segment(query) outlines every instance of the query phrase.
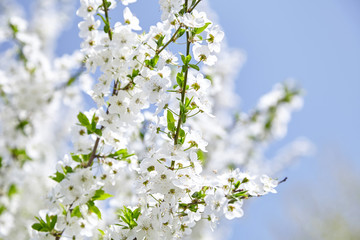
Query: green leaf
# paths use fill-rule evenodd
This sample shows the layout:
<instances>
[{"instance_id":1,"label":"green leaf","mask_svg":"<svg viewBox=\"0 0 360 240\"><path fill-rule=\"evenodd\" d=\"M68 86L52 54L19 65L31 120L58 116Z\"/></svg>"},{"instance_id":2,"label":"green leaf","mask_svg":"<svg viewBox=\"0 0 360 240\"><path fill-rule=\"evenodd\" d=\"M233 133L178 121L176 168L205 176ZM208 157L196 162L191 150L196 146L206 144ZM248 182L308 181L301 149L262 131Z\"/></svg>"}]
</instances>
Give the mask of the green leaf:
<instances>
[{"instance_id":1,"label":"green leaf","mask_svg":"<svg viewBox=\"0 0 360 240\"><path fill-rule=\"evenodd\" d=\"M246 191L242 191L234 194L233 196L236 198L243 197L248 197L247 191L248 193L247 189Z\"/></svg>"},{"instance_id":2,"label":"green leaf","mask_svg":"<svg viewBox=\"0 0 360 240\"><path fill-rule=\"evenodd\" d=\"M19 192L18 191L18 190L15 184L11 184L10 186L7 194L9 198L12 198L13 196L14 195Z\"/></svg>"},{"instance_id":3,"label":"green leaf","mask_svg":"<svg viewBox=\"0 0 360 240\"><path fill-rule=\"evenodd\" d=\"M6 207L4 205L0 205L0 216L6 209Z\"/></svg>"},{"instance_id":4,"label":"green leaf","mask_svg":"<svg viewBox=\"0 0 360 240\"><path fill-rule=\"evenodd\" d=\"M176 131L175 122L176 121L173 116L172 112L169 110L167 110L167 126L169 130L170 131L172 132Z\"/></svg>"},{"instance_id":5,"label":"green leaf","mask_svg":"<svg viewBox=\"0 0 360 240\"><path fill-rule=\"evenodd\" d=\"M13 24L9 24L10 27L13 32L14 36L17 32L18 34L19 29L18 31L18 26Z\"/></svg>"},{"instance_id":6,"label":"green leaf","mask_svg":"<svg viewBox=\"0 0 360 240\"><path fill-rule=\"evenodd\" d=\"M244 183L249 182L249 179L245 177L242 181L241 183Z\"/></svg>"},{"instance_id":7,"label":"green leaf","mask_svg":"<svg viewBox=\"0 0 360 240\"><path fill-rule=\"evenodd\" d=\"M160 35L157 41L156 40L157 48L163 47L161 46L165 45L163 43L163 41L165 37L165 35Z\"/></svg>"},{"instance_id":8,"label":"green leaf","mask_svg":"<svg viewBox=\"0 0 360 240\"><path fill-rule=\"evenodd\" d=\"M88 207L91 212L95 213L98 217L98 219L101 219L101 212L98 207L97 207L93 201L89 201L87 204Z\"/></svg>"},{"instance_id":9,"label":"green leaf","mask_svg":"<svg viewBox=\"0 0 360 240\"><path fill-rule=\"evenodd\" d=\"M81 211L80 213L80 208L81 207L77 206L73 209L72 209L71 213L71 217L76 217L81 218L82 216Z\"/></svg>"},{"instance_id":10,"label":"green leaf","mask_svg":"<svg viewBox=\"0 0 360 240\"><path fill-rule=\"evenodd\" d=\"M183 63L185 64L183 65L188 65L191 60L191 55L190 54L186 56L185 56L181 54L181 58Z\"/></svg>"},{"instance_id":11,"label":"green leaf","mask_svg":"<svg viewBox=\"0 0 360 240\"><path fill-rule=\"evenodd\" d=\"M32 225L32 228L35 230L42 232L51 232L55 227L57 220L57 215L51 215L53 216L46 215L46 222L42 219L38 217L34 217L40 222Z\"/></svg>"},{"instance_id":12,"label":"green leaf","mask_svg":"<svg viewBox=\"0 0 360 240\"><path fill-rule=\"evenodd\" d=\"M236 181L238 182L234 183L234 187L235 189L239 188L240 184L241 184L240 181Z\"/></svg>"},{"instance_id":13,"label":"green leaf","mask_svg":"<svg viewBox=\"0 0 360 240\"><path fill-rule=\"evenodd\" d=\"M186 63L185 62L186 65L189 64L192 58L190 54L188 55L187 55L185 59Z\"/></svg>"},{"instance_id":14,"label":"green leaf","mask_svg":"<svg viewBox=\"0 0 360 240\"><path fill-rule=\"evenodd\" d=\"M53 230L55 227L57 220L57 215L55 215L51 217L50 226L50 230Z\"/></svg>"},{"instance_id":15,"label":"green leaf","mask_svg":"<svg viewBox=\"0 0 360 240\"><path fill-rule=\"evenodd\" d=\"M139 216L141 213L141 208L139 207L140 208L136 208L133 212L133 217L137 220Z\"/></svg>"},{"instance_id":16,"label":"green leaf","mask_svg":"<svg viewBox=\"0 0 360 240\"><path fill-rule=\"evenodd\" d=\"M60 206L62 210L62 214L66 216L67 214L67 210L66 210L64 205L61 203L59 203Z\"/></svg>"},{"instance_id":17,"label":"green leaf","mask_svg":"<svg viewBox=\"0 0 360 240\"><path fill-rule=\"evenodd\" d=\"M193 64L189 64L190 67L198 71L201 69L197 66L198 65Z\"/></svg>"},{"instance_id":18,"label":"green leaf","mask_svg":"<svg viewBox=\"0 0 360 240\"><path fill-rule=\"evenodd\" d=\"M91 129L92 131L96 130L96 126L97 122L95 112L92 117L91 124Z\"/></svg>"},{"instance_id":19,"label":"green leaf","mask_svg":"<svg viewBox=\"0 0 360 240\"><path fill-rule=\"evenodd\" d=\"M0 155L0 167L1 169L3 165L2 164L3 159Z\"/></svg>"},{"instance_id":20,"label":"green leaf","mask_svg":"<svg viewBox=\"0 0 360 240\"><path fill-rule=\"evenodd\" d=\"M131 76L129 73L127 76L128 77L132 80L134 80L135 77L139 75L140 70L136 69L133 69Z\"/></svg>"},{"instance_id":21,"label":"green leaf","mask_svg":"<svg viewBox=\"0 0 360 240\"><path fill-rule=\"evenodd\" d=\"M200 199L201 197L201 193L199 192L194 192L192 195L193 198Z\"/></svg>"},{"instance_id":22,"label":"green leaf","mask_svg":"<svg viewBox=\"0 0 360 240\"><path fill-rule=\"evenodd\" d=\"M25 119L26 120L19 120L19 122L16 127L16 130L20 130L24 135L26 135L25 131L25 127L31 123L29 121Z\"/></svg>"},{"instance_id":23,"label":"green leaf","mask_svg":"<svg viewBox=\"0 0 360 240\"><path fill-rule=\"evenodd\" d=\"M179 142L181 144L183 144L185 141L186 134L184 130L182 129L180 129L179 134L180 137Z\"/></svg>"},{"instance_id":24,"label":"green leaf","mask_svg":"<svg viewBox=\"0 0 360 240\"><path fill-rule=\"evenodd\" d=\"M47 213L46 218L46 223L50 224L50 217ZM50 225L49 224L49 226L50 226Z\"/></svg>"},{"instance_id":25,"label":"green leaf","mask_svg":"<svg viewBox=\"0 0 360 240\"><path fill-rule=\"evenodd\" d=\"M180 89L183 85L184 80L184 76L183 73L179 72L178 74L177 72L176 80L178 84L180 87Z\"/></svg>"},{"instance_id":26,"label":"green leaf","mask_svg":"<svg viewBox=\"0 0 360 240\"><path fill-rule=\"evenodd\" d=\"M111 197L113 197L113 195L109 194L104 192L104 190L100 189L96 191L94 196L92 197L92 201L99 200L105 200Z\"/></svg>"},{"instance_id":27,"label":"green leaf","mask_svg":"<svg viewBox=\"0 0 360 240\"><path fill-rule=\"evenodd\" d=\"M181 59L184 64L186 65L185 62L186 60L184 55L183 54L179 54L181 55Z\"/></svg>"},{"instance_id":28,"label":"green leaf","mask_svg":"<svg viewBox=\"0 0 360 240\"><path fill-rule=\"evenodd\" d=\"M74 172L72 168L70 166L66 166L61 168L63 169L65 175L69 173L73 173Z\"/></svg>"},{"instance_id":29,"label":"green leaf","mask_svg":"<svg viewBox=\"0 0 360 240\"><path fill-rule=\"evenodd\" d=\"M197 156L199 161L200 161L202 165L205 164L206 159L206 155L203 151L199 149L197 152Z\"/></svg>"},{"instance_id":30,"label":"green leaf","mask_svg":"<svg viewBox=\"0 0 360 240\"><path fill-rule=\"evenodd\" d=\"M150 68L151 69L155 68L156 65L159 59L159 55L155 55L152 59L148 60L146 60L144 61L146 66Z\"/></svg>"},{"instance_id":31,"label":"green leaf","mask_svg":"<svg viewBox=\"0 0 360 240\"><path fill-rule=\"evenodd\" d=\"M208 23L204 23L206 24L202 27L198 28L194 28L193 32L196 34L199 34L203 32L211 23L209 21Z\"/></svg>"},{"instance_id":32,"label":"green leaf","mask_svg":"<svg viewBox=\"0 0 360 240\"><path fill-rule=\"evenodd\" d=\"M105 234L105 232L103 230L99 229L97 229L103 237Z\"/></svg>"},{"instance_id":33,"label":"green leaf","mask_svg":"<svg viewBox=\"0 0 360 240\"><path fill-rule=\"evenodd\" d=\"M123 209L119 209L117 212L118 215L121 220L129 226L125 226L122 228L129 229L127 228L132 229L138 225L136 221L141 213L140 208L138 208L133 211L125 206L124 207Z\"/></svg>"},{"instance_id":34,"label":"green leaf","mask_svg":"<svg viewBox=\"0 0 360 240\"><path fill-rule=\"evenodd\" d=\"M10 152L12 157L16 160L20 162L20 164L22 167L25 163L25 162L33 160L27 155L27 154L25 149L12 148L14 149L9 149Z\"/></svg>"},{"instance_id":35,"label":"green leaf","mask_svg":"<svg viewBox=\"0 0 360 240\"><path fill-rule=\"evenodd\" d=\"M76 161L74 162L79 162L79 163L83 162L83 161L82 157L81 159L79 155L72 155L71 153L72 160Z\"/></svg>"},{"instance_id":36,"label":"green leaf","mask_svg":"<svg viewBox=\"0 0 360 240\"><path fill-rule=\"evenodd\" d=\"M79 115L78 113L77 117L81 125L87 128L89 125L90 127L90 123L89 120L85 114L81 112L79 112Z\"/></svg>"},{"instance_id":37,"label":"green leaf","mask_svg":"<svg viewBox=\"0 0 360 240\"><path fill-rule=\"evenodd\" d=\"M43 227L40 223L36 223L32 225L32 228L37 231L42 231L43 229ZM48 230L44 231L47 232L47 231Z\"/></svg>"},{"instance_id":38,"label":"green leaf","mask_svg":"<svg viewBox=\"0 0 360 240\"><path fill-rule=\"evenodd\" d=\"M96 134L99 136L102 136L102 130L100 129L95 129L94 132Z\"/></svg>"},{"instance_id":39,"label":"green leaf","mask_svg":"<svg viewBox=\"0 0 360 240\"><path fill-rule=\"evenodd\" d=\"M177 35L176 38L180 38L186 31L186 30L182 28L182 29L179 30Z\"/></svg>"},{"instance_id":40,"label":"green leaf","mask_svg":"<svg viewBox=\"0 0 360 240\"><path fill-rule=\"evenodd\" d=\"M70 77L70 78L66 83L66 85L67 87L72 85L76 80L76 77L72 76L74 77Z\"/></svg>"},{"instance_id":41,"label":"green leaf","mask_svg":"<svg viewBox=\"0 0 360 240\"><path fill-rule=\"evenodd\" d=\"M121 149L111 154L107 155L107 157L112 158L114 158L116 160L125 160L130 157L136 154L129 154L127 150L128 149Z\"/></svg>"},{"instance_id":42,"label":"green leaf","mask_svg":"<svg viewBox=\"0 0 360 240\"><path fill-rule=\"evenodd\" d=\"M151 60L152 62L152 66L155 67L159 59L159 55L155 55Z\"/></svg>"},{"instance_id":43,"label":"green leaf","mask_svg":"<svg viewBox=\"0 0 360 240\"><path fill-rule=\"evenodd\" d=\"M57 172L56 171L55 176L50 176L51 179L57 182L61 182L65 177L65 175L63 173Z\"/></svg>"}]
</instances>

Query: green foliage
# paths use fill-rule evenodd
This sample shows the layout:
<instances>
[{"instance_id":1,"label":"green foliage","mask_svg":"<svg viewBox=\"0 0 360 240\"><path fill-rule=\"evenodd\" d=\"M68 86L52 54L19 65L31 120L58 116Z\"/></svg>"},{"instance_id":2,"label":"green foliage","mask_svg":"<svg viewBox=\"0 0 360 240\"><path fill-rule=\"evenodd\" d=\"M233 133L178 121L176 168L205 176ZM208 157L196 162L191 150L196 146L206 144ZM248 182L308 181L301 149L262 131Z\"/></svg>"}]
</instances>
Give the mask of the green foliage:
<instances>
[{"instance_id":1,"label":"green foliage","mask_svg":"<svg viewBox=\"0 0 360 240\"><path fill-rule=\"evenodd\" d=\"M179 87L180 85L180 88L182 88L184 80L184 76L183 72L179 72L178 74L177 72L176 80Z\"/></svg>"},{"instance_id":2,"label":"green foliage","mask_svg":"<svg viewBox=\"0 0 360 240\"><path fill-rule=\"evenodd\" d=\"M105 232L103 231L104 230L98 229L99 233L100 231L101 237L105 235Z\"/></svg>"},{"instance_id":3,"label":"green foliage","mask_svg":"<svg viewBox=\"0 0 360 240\"><path fill-rule=\"evenodd\" d=\"M100 220L101 218L101 212L97 206L95 205L94 201L89 201L87 204L88 207L90 212L95 213Z\"/></svg>"},{"instance_id":4,"label":"green foliage","mask_svg":"<svg viewBox=\"0 0 360 240\"><path fill-rule=\"evenodd\" d=\"M65 177L65 175L63 173L57 172L56 171L55 176L50 176L51 179L57 182L61 182Z\"/></svg>"},{"instance_id":5,"label":"green foliage","mask_svg":"<svg viewBox=\"0 0 360 240\"><path fill-rule=\"evenodd\" d=\"M71 217L75 217L82 218L82 215L80 211L80 207L78 206L77 206L71 210Z\"/></svg>"},{"instance_id":6,"label":"green foliage","mask_svg":"<svg viewBox=\"0 0 360 240\"><path fill-rule=\"evenodd\" d=\"M204 23L206 24L202 27L198 28L194 28L193 33L194 34L199 34L203 32L211 23L209 21L208 23Z\"/></svg>"},{"instance_id":7,"label":"green foliage","mask_svg":"<svg viewBox=\"0 0 360 240\"><path fill-rule=\"evenodd\" d=\"M200 71L200 70L199 66L198 66L194 64L189 64L190 67L198 71Z\"/></svg>"},{"instance_id":8,"label":"green foliage","mask_svg":"<svg viewBox=\"0 0 360 240\"><path fill-rule=\"evenodd\" d=\"M91 200L91 201L100 200L105 200L111 197L113 197L113 195L103 192L105 191L101 189L97 189L95 193Z\"/></svg>"},{"instance_id":9,"label":"green foliage","mask_svg":"<svg viewBox=\"0 0 360 240\"><path fill-rule=\"evenodd\" d=\"M102 131L101 129L97 129L96 127L98 120L95 114L93 114L92 118L91 123L85 114L81 112L78 113L77 117L81 126L85 127L87 130L87 134L97 134L98 136L102 136Z\"/></svg>"},{"instance_id":10,"label":"green foliage","mask_svg":"<svg viewBox=\"0 0 360 240\"><path fill-rule=\"evenodd\" d=\"M55 215L49 216L47 213L45 221L43 219L36 217L35 217L39 222L32 225L32 228L35 230L42 232L51 232L54 230L56 222L57 222L57 215Z\"/></svg>"},{"instance_id":11,"label":"green foliage","mask_svg":"<svg viewBox=\"0 0 360 240\"><path fill-rule=\"evenodd\" d=\"M126 76L129 77L133 82L134 80L134 78L139 75L140 70L136 69L133 69L131 76L130 74Z\"/></svg>"},{"instance_id":12,"label":"green foliage","mask_svg":"<svg viewBox=\"0 0 360 240\"><path fill-rule=\"evenodd\" d=\"M128 149L121 149L117 151L106 156L106 157L121 161L122 160L128 160L128 158L136 154L129 154L127 150Z\"/></svg>"},{"instance_id":13,"label":"green foliage","mask_svg":"<svg viewBox=\"0 0 360 240\"><path fill-rule=\"evenodd\" d=\"M155 68L157 63L158 63L159 57L159 55L155 55L154 57L149 60L150 59L148 59L144 61L146 66L147 67L151 69Z\"/></svg>"},{"instance_id":14,"label":"green foliage","mask_svg":"<svg viewBox=\"0 0 360 240\"><path fill-rule=\"evenodd\" d=\"M16 148L12 148L8 150L10 151L12 157L17 161L19 162L22 167L27 161L31 161L32 160L27 154L25 149Z\"/></svg>"},{"instance_id":15,"label":"green foliage","mask_svg":"<svg viewBox=\"0 0 360 240\"><path fill-rule=\"evenodd\" d=\"M25 131L25 127L31 123L29 121L25 119L26 120L19 120L19 122L16 126L16 130L18 130L22 132L22 134L26 136L27 135Z\"/></svg>"},{"instance_id":16,"label":"green foliage","mask_svg":"<svg viewBox=\"0 0 360 240\"><path fill-rule=\"evenodd\" d=\"M165 35L159 34L156 36L155 37L155 41L157 45L158 50L160 47L164 46L163 39L164 41Z\"/></svg>"},{"instance_id":17,"label":"green foliage","mask_svg":"<svg viewBox=\"0 0 360 240\"><path fill-rule=\"evenodd\" d=\"M199 149L197 152L197 156L199 161L200 161L202 165L204 165L206 161L206 153Z\"/></svg>"},{"instance_id":18,"label":"green foliage","mask_svg":"<svg viewBox=\"0 0 360 240\"><path fill-rule=\"evenodd\" d=\"M190 63L191 59L191 55L190 54L185 57L185 56L181 54L181 58L183 63L185 64L183 65L188 65Z\"/></svg>"},{"instance_id":19,"label":"green foliage","mask_svg":"<svg viewBox=\"0 0 360 240\"><path fill-rule=\"evenodd\" d=\"M187 31L185 29L181 28L180 30L179 28L178 34L177 32L176 38L181 38L179 37L183 36L183 34Z\"/></svg>"},{"instance_id":20,"label":"green foliage","mask_svg":"<svg viewBox=\"0 0 360 240\"><path fill-rule=\"evenodd\" d=\"M124 207L124 208L117 211L119 218L127 225L120 225L125 229L132 229L138 225L136 221L137 221L141 213L141 209L139 208L137 208L133 211L125 206Z\"/></svg>"},{"instance_id":21,"label":"green foliage","mask_svg":"<svg viewBox=\"0 0 360 240\"><path fill-rule=\"evenodd\" d=\"M0 216L6 209L6 207L4 205L0 205Z\"/></svg>"},{"instance_id":22,"label":"green foliage","mask_svg":"<svg viewBox=\"0 0 360 240\"><path fill-rule=\"evenodd\" d=\"M175 121L176 123L176 121L171 111L169 110L167 110L167 126L169 131L171 132L175 132L176 130Z\"/></svg>"},{"instance_id":23,"label":"green foliage","mask_svg":"<svg viewBox=\"0 0 360 240\"><path fill-rule=\"evenodd\" d=\"M16 193L17 195L18 191L16 184L11 184L8 190L8 193L7 194L9 198L12 198Z\"/></svg>"},{"instance_id":24,"label":"green foliage","mask_svg":"<svg viewBox=\"0 0 360 240\"><path fill-rule=\"evenodd\" d=\"M204 188L199 191L195 192L192 194L192 198L198 199L202 199L205 198L206 194L205 193L207 189L208 188Z\"/></svg>"},{"instance_id":25,"label":"green foliage","mask_svg":"<svg viewBox=\"0 0 360 240\"><path fill-rule=\"evenodd\" d=\"M91 154L79 154L77 155L71 154L72 160L74 160L76 162L83 163L87 163L89 161Z\"/></svg>"}]
</instances>

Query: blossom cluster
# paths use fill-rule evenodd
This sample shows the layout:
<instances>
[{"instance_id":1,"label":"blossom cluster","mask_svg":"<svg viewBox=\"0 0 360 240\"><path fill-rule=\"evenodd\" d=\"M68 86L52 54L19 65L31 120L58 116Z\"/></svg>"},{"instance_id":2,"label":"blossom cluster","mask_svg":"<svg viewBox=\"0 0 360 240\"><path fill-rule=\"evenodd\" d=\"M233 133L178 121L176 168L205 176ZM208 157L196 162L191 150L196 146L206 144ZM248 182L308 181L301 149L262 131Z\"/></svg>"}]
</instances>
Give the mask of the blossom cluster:
<instances>
[{"instance_id":1,"label":"blossom cluster","mask_svg":"<svg viewBox=\"0 0 360 240\"><path fill-rule=\"evenodd\" d=\"M190 125L186 124L187 120L199 114L205 114L212 117L212 104L207 93L211 83L200 70L199 64L214 65L217 59L215 54L220 51L220 43L224 35L220 28L208 19L205 12L198 12L195 8L200 1L178 1L172 2L160 1L163 21L152 27L148 33L138 34L134 31L140 30L139 21L126 6L123 11L124 23L117 22L112 27L107 13L117 5L114 1L103 1L83 1L77 14L85 20L79 23L80 35L83 39L82 50L86 57L86 66L89 71L101 70L101 74L90 94L97 104L97 108L78 115L79 125L73 129L75 151L59 167L53 179L58 182L50 196L51 209L32 227L43 236L51 235L57 238L94 237L94 229L102 215L96 202L117 195L116 187L121 188L117 176L129 171L129 176L134 175L133 180L135 190L130 205L123 204L117 211L117 217L100 231L105 239L180 239L189 234L198 221L205 219L213 228L222 215L230 219L243 216L242 205L244 199L273 192L278 182L266 176L258 178L247 173L241 173L238 169L220 174L202 174L202 167L198 155L199 151L206 152L207 143L202 137L202 132ZM136 145L130 141L132 136L138 134L139 129L145 121L147 130L143 134L144 149L138 149L141 154L136 151ZM185 38L186 44L185 54L174 55L169 49L167 45ZM151 105L156 111L147 110L148 114L143 113ZM104 27L103 31L99 29L102 20ZM97 14L102 17L96 19Z\"/></svg>"},{"instance_id":2,"label":"blossom cluster","mask_svg":"<svg viewBox=\"0 0 360 240\"><path fill-rule=\"evenodd\" d=\"M42 19L65 19L66 7L57 16L42 10L57 1L39 1L39 13L33 29L26 26L26 20L9 16L4 34L16 44L5 53L3 60L14 59L0 70L1 112L1 132L5 139L0 141L0 173L0 237L43 239L182 239L191 238L202 232L214 230L222 218L233 219L243 216L243 203L251 198L275 192L279 181L264 174L276 172L264 164L263 157L264 146L284 136L291 112L301 107L301 90L290 84L278 85L260 100L256 109L248 114L238 112L234 99L238 98L234 89L235 70L241 62L242 55L223 47L224 34L219 25L209 19L201 0L160 0L161 20L147 32L142 32L139 19L130 11L130 4L137 0L81 0L77 15L83 19L78 25L82 40L80 52L54 60L48 53L58 32L51 31L48 35L36 24ZM74 108L82 102L80 90L86 91L95 103L95 107L77 113L77 119L71 118L75 114L64 105ZM64 156L64 151L67 139L63 131L73 122L71 132L72 151ZM293 158L306 152L309 147L306 142L299 142L303 147L299 154L296 147L280 159ZM123 22L111 22L110 13L122 8ZM32 194L37 200L30 200L29 210L19 209L24 198ZM13 229L14 219L22 219L27 229ZM90 89L88 81L90 73L96 76L96 81ZM56 171L46 181L55 161L61 158L56 164ZM29 193L30 184L37 186L37 192ZM46 201L39 201L39 196L44 197L47 190ZM59 119L64 121L63 126L58 123ZM23 215L32 215L31 220Z\"/></svg>"},{"instance_id":3,"label":"blossom cluster","mask_svg":"<svg viewBox=\"0 0 360 240\"><path fill-rule=\"evenodd\" d=\"M0 57L0 156L0 239L22 239L29 238L29 226L33 220L30 217L46 206L44 201L38 201L51 187L47 176L51 174L54 160L63 155L67 144L66 132L75 114L75 106L68 103L82 103L80 84L74 83L80 74L82 56L80 52L56 58L51 57L47 46L52 44L53 38L42 39L36 28L22 17L16 10L20 9L15 3L2 0L0 4L3 9L10 8L1 17L0 35L4 38L0 39L2 47ZM57 124L60 118L64 119L64 124ZM33 23L38 21L38 16L33 19ZM60 10L58 14L64 14Z\"/></svg>"}]
</instances>

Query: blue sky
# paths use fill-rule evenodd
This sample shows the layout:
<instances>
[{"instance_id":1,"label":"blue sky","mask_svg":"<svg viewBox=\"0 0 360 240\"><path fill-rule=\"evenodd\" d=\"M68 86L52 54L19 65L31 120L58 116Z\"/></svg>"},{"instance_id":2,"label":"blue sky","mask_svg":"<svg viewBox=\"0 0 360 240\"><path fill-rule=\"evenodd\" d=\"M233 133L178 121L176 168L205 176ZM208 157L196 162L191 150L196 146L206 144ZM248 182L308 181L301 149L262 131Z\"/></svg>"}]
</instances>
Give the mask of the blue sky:
<instances>
[{"instance_id":1,"label":"blue sky","mask_svg":"<svg viewBox=\"0 0 360 240\"><path fill-rule=\"evenodd\" d=\"M294 114L289 129L289 134L283 142L289 141L297 136L306 136L317 146L317 155L302 161L284 173L290 178L288 182L279 187L279 194L260 199L256 199L246 211L246 216L234 224L235 231L233 239L240 239L240 232L242 237L249 240L262 239L291 239L291 230L295 230L294 222L289 221L288 209L284 205L300 206L303 199L293 198L294 188L300 185L310 190L327 170L323 168L339 163L331 158L325 159L327 156L338 153L351 161L359 172L358 158L360 151L359 145L360 91L360 2L355 0L276 0L270 1L266 0L248 1L238 0L218 1L214 0L210 3L219 15L219 20L226 33L229 45L246 50L248 60L239 74L238 90L243 100L242 104L245 109L251 108L262 94L269 90L273 84L289 77L294 78L306 90L305 103L303 110ZM305 197L311 193L303 190L299 193ZM274 234L274 232L281 232L281 236ZM325 184L322 189L330 187ZM320 162L326 161L325 165ZM316 193L322 195L321 191Z\"/></svg>"},{"instance_id":2,"label":"blue sky","mask_svg":"<svg viewBox=\"0 0 360 240\"><path fill-rule=\"evenodd\" d=\"M291 232L295 227L293 222L289 221L288 210L283 206L290 203L294 206L303 199L292 197L296 187L301 185L306 189L311 189L326 169L319 161L336 152L348 159L359 169L357 158L360 154L359 140L360 104L360 2L356 0L248 0L209 0L212 7L216 10L230 46L244 50L247 55L247 61L238 77L237 90L242 98L241 106L246 110L254 106L260 96L269 91L276 82L282 81L290 77L295 79L306 90L305 103L303 110L294 114L289 127L288 136L274 147L276 148L300 136L305 136L317 146L317 152L314 156L300 161L284 173L290 179L278 189L278 194L254 200L245 210L245 217L237 221L231 223L234 227L233 239L257 240L262 239L290 239ZM141 16L141 24L145 29L159 19L160 14L156 1L140 0L133 6L136 15ZM77 21L64 34L59 41L58 54L69 53L79 47L80 40L77 36ZM338 164L329 159L325 166ZM302 190L301 195L306 196L309 192ZM282 237L273 233L281 231Z\"/></svg>"}]
</instances>

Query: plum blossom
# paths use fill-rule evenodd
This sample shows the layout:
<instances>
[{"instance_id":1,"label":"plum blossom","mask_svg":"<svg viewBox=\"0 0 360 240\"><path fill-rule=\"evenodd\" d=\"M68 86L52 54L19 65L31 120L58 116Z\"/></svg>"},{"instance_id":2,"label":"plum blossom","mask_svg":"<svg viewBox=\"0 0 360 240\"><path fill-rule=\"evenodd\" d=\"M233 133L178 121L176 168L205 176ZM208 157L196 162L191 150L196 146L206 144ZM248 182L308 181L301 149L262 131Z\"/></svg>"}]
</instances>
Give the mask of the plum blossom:
<instances>
[{"instance_id":1,"label":"plum blossom","mask_svg":"<svg viewBox=\"0 0 360 240\"><path fill-rule=\"evenodd\" d=\"M112 239L184 239L191 236L206 222L206 230L215 228L222 218L232 219L242 217L244 213L242 207L249 198L275 193L279 181L264 174L261 148L271 140L285 135L291 111L301 106L302 100L296 88L290 85L279 85L268 95L262 98L253 112L235 114L235 104L224 103L225 96L236 96L232 81L236 64L232 53L221 55L220 49L224 34L219 26L212 23L205 12L195 9L197 1L160 0L161 21L151 26L148 32L136 33L141 30L139 19L134 16L129 7L123 7L124 22L114 22L108 13L118 6L114 0L81 0L77 15L83 19L79 24L79 36L83 39L80 52L54 60L42 48L49 45L50 36L43 38L44 33L35 33L22 18L10 17L10 25L0 32L6 32L8 37L14 38L14 47L0 56L0 117L2 137L0 141L0 192L8 193L0 196L0 238L8 239L78 239L97 238ZM82 102L81 91L86 92L96 104L95 108L85 111L76 107ZM187 42L184 53L175 53L172 45ZM22 230L13 227L14 218L28 229ZM127 6L136 0L121 0L122 5ZM21 206L27 198L30 206ZM29 220L20 216L38 216ZM63 159L58 162L54 169L54 159ZM202 27L203 35L196 33ZM64 106L75 108L67 111ZM238 167L248 171L242 173Z\"/></svg>"}]
</instances>

